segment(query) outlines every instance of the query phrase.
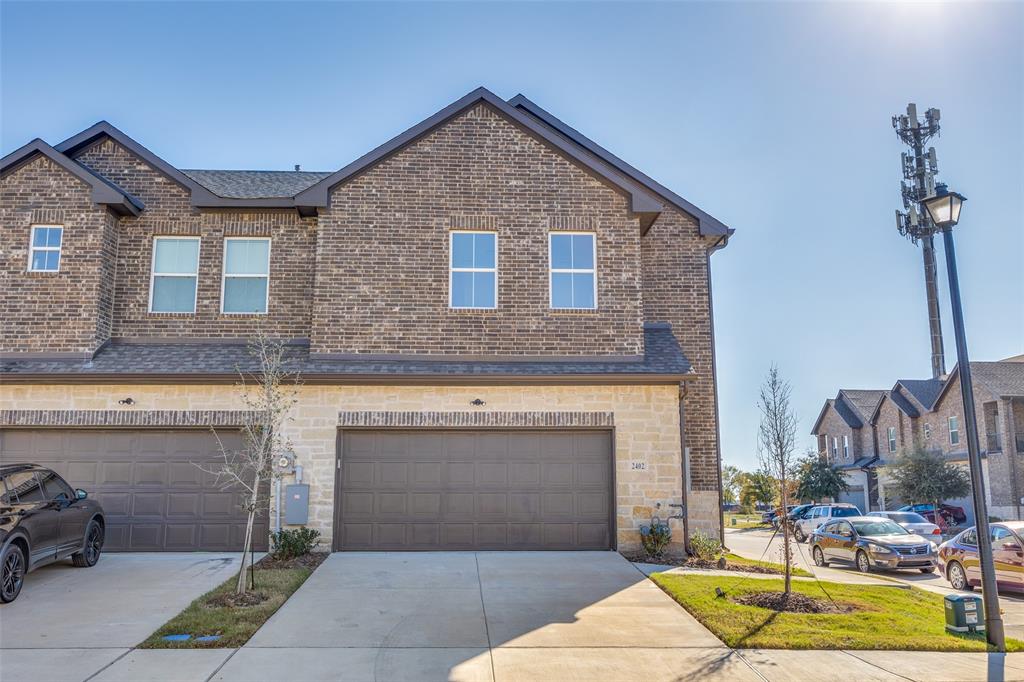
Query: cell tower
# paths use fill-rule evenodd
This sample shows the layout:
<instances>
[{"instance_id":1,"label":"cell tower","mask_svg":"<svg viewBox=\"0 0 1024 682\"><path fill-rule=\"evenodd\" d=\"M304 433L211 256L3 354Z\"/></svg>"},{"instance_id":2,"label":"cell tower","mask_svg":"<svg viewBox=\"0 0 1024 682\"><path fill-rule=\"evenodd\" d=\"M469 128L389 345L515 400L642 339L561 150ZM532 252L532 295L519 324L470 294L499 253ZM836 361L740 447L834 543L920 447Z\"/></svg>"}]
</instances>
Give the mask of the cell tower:
<instances>
[{"instance_id":1,"label":"cell tower","mask_svg":"<svg viewBox=\"0 0 1024 682\"><path fill-rule=\"evenodd\" d=\"M925 152L925 144L933 137L939 134L940 111L932 107L926 111L923 121L918 118L916 104L909 103L906 115L892 116L892 125L900 140L909 147L911 151L901 153L903 178L901 186L904 211L896 211L897 230L915 244L920 242L922 246L931 346L931 361L933 378L938 378L946 375L938 294L935 251L933 236L935 229L926 213L918 208L921 201L935 194L935 176L938 171L935 149L931 146Z\"/></svg>"}]
</instances>

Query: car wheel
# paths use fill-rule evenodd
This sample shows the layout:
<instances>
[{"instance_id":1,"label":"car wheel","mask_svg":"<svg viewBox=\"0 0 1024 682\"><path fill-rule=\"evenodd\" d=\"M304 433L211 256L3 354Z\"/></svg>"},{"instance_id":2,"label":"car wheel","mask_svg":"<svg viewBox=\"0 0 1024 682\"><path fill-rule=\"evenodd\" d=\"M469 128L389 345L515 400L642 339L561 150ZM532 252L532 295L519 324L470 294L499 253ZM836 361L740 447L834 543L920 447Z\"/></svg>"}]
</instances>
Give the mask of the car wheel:
<instances>
[{"instance_id":1,"label":"car wheel","mask_svg":"<svg viewBox=\"0 0 1024 682\"><path fill-rule=\"evenodd\" d=\"M959 591L970 591L973 589L967 579L965 572L960 562L951 562L947 570L947 577L952 587Z\"/></svg>"},{"instance_id":2,"label":"car wheel","mask_svg":"<svg viewBox=\"0 0 1024 682\"><path fill-rule=\"evenodd\" d=\"M800 526L796 526L794 530L794 536L797 541L803 543L806 539L806 537Z\"/></svg>"},{"instance_id":3,"label":"car wheel","mask_svg":"<svg viewBox=\"0 0 1024 682\"><path fill-rule=\"evenodd\" d=\"M863 573L867 573L871 571L870 560L866 552L862 550L857 552L856 561L857 569Z\"/></svg>"},{"instance_id":4,"label":"car wheel","mask_svg":"<svg viewBox=\"0 0 1024 682\"><path fill-rule=\"evenodd\" d=\"M75 567L92 567L98 562L104 541L104 530L102 525L93 519L87 526L85 537L85 545L82 552L72 555L72 560Z\"/></svg>"},{"instance_id":5,"label":"car wheel","mask_svg":"<svg viewBox=\"0 0 1024 682\"><path fill-rule=\"evenodd\" d=\"M0 556L0 601L7 603L14 601L20 593L23 584L26 567L26 563L24 553L18 545L10 544Z\"/></svg>"},{"instance_id":6,"label":"car wheel","mask_svg":"<svg viewBox=\"0 0 1024 682\"><path fill-rule=\"evenodd\" d=\"M827 567L828 563L825 559L821 547L815 546L812 553L815 565L819 567Z\"/></svg>"}]
</instances>

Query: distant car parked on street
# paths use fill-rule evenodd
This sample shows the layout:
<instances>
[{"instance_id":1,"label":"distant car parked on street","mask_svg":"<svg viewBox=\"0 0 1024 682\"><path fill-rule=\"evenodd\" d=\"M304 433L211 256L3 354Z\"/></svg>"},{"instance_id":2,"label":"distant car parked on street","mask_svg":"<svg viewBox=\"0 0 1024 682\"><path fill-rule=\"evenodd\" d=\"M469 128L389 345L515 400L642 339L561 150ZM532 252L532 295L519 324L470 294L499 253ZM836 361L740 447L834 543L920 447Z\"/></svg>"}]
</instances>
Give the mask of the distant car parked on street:
<instances>
[{"instance_id":1,"label":"distant car parked on street","mask_svg":"<svg viewBox=\"0 0 1024 682\"><path fill-rule=\"evenodd\" d=\"M786 520L792 530L796 521L800 519L814 507L818 505L812 504L803 504L792 507L786 516ZM781 528L777 518L773 525L777 528Z\"/></svg>"},{"instance_id":2,"label":"distant car parked on street","mask_svg":"<svg viewBox=\"0 0 1024 682\"><path fill-rule=\"evenodd\" d=\"M937 516L935 512L935 505L931 504L916 504L901 506L897 511L911 511L920 514L929 521L943 528L950 526L955 526L964 524L967 520L967 516L965 511L962 507L945 504L938 505L940 510Z\"/></svg>"},{"instance_id":3,"label":"distant car parked on street","mask_svg":"<svg viewBox=\"0 0 1024 682\"><path fill-rule=\"evenodd\" d=\"M942 532L939 526L928 521L922 516L914 512L906 511L873 511L868 513L868 516L876 516L890 519L898 524L910 532L925 536L941 536Z\"/></svg>"},{"instance_id":4,"label":"distant car parked on street","mask_svg":"<svg viewBox=\"0 0 1024 682\"><path fill-rule=\"evenodd\" d=\"M990 533L997 584L1000 589L1024 591L1024 521L990 523ZM972 590L974 585L981 585L981 575L976 528L972 526L940 545L938 554L940 567L953 588L959 590Z\"/></svg>"},{"instance_id":5,"label":"distant car parked on street","mask_svg":"<svg viewBox=\"0 0 1024 682\"><path fill-rule=\"evenodd\" d=\"M852 564L861 572L865 573L875 569L917 569L923 573L933 572L938 562L936 544L924 537L909 532L894 521L876 516L853 516L828 521L811 533L810 543L812 556L816 565L820 567L828 566L832 562Z\"/></svg>"},{"instance_id":6,"label":"distant car parked on street","mask_svg":"<svg viewBox=\"0 0 1024 682\"><path fill-rule=\"evenodd\" d=\"M87 498L86 490L72 488L56 472L31 464L0 465L0 601L7 603L15 600L21 591L26 573L44 565L70 557L76 567L92 567L98 562L103 545L105 525L103 511L98 502Z\"/></svg>"},{"instance_id":7,"label":"distant car parked on street","mask_svg":"<svg viewBox=\"0 0 1024 682\"><path fill-rule=\"evenodd\" d=\"M834 518L845 517L861 516L860 510L854 505L842 503L815 506L794 523L794 536L798 542L804 542L815 529Z\"/></svg>"}]
</instances>

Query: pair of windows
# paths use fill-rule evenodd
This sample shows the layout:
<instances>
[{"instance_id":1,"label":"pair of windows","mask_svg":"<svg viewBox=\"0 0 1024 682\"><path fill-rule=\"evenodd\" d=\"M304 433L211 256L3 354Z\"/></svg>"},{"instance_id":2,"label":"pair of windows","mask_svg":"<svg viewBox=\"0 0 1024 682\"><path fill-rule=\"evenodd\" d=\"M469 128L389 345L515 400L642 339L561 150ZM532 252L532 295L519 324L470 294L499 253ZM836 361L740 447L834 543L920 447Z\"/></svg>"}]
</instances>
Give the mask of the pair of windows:
<instances>
[{"instance_id":1,"label":"pair of windows","mask_svg":"<svg viewBox=\"0 0 1024 682\"><path fill-rule=\"evenodd\" d=\"M497 234L492 232L452 231L450 235L450 275L449 280L450 308L497 308ZM593 233L558 232L549 234L549 302L552 309L595 309L597 304L596 287L596 239Z\"/></svg>"},{"instance_id":2,"label":"pair of windows","mask_svg":"<svg viewBox=\"0 0 1024 682\"><path fill-rule=\"evenodd\" d=\"M269 295L269 272L270 238L229 237L224 239L224 249L221 290L221 312L227 314L263 314L267 312ZM153 244L150 296L150 313L194 313L196 309L200 244L200 237L155 237Z\"/></svg>"}]
</instances>

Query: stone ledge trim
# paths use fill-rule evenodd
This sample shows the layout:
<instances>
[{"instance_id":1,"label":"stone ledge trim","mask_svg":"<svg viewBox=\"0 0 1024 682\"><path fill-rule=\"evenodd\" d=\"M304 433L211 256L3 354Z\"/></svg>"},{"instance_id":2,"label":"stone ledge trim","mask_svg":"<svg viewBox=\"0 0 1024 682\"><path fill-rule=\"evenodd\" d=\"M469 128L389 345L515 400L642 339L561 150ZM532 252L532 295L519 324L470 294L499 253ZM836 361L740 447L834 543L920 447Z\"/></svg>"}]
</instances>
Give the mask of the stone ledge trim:
<instances>
[{"instance_id":1,"label":"stone ledge trim","mask_svg":"<svg viewBox=\"0 0 1024 682\"><path fill-rule=\"evenodd\" d=\"M413 411L380 412L374 411L343 411L339 413L338 427L375 427L390 428L445 427L468 428L492 427L614 427L614 412L554 412L532 411L515 412L461 411L453 412Z\"/></svg>"},{"instance_id":2,"label":"stone ledge trim","mask_svg":"<svg viewBox=\"0 0 1024 682\"><path fill-rule=\"evenodd\" d=\"M40 426L44 427L75 426L102 427L102 426L177 427L241 426L247 413L243 411L141 411L119 410L0 410L0 426Z\"/></svg>"}]
</instances>

